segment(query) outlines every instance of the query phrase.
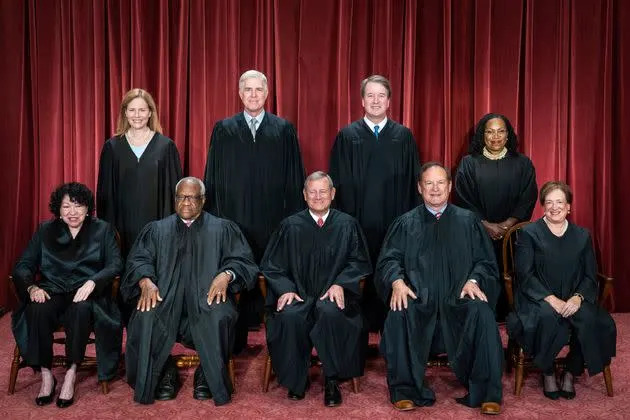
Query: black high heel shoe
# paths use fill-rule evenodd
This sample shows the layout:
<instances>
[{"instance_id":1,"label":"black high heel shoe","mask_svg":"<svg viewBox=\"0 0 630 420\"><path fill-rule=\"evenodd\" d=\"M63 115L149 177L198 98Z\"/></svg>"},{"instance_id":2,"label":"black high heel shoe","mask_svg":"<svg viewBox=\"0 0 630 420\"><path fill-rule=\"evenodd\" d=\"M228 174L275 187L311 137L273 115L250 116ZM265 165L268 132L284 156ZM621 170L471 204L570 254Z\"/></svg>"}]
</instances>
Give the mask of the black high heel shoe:
<instances>
[{"instance_id":1,"label":"black high heel shoe","mask_svg":"<svg viewBox=\"0 0 630 420\"><path fill-rule=\"evenodd\" d=\"M73 391L73 396L69 399L63 399L59 397L57 398L56 403L57 407L62 408L66 408L71 406L74 402L74 398L76 391L76 376Z\"/></svg>"},{"instance_id":2,"label":"black high heel shoe","mask_svg":"<svg viewBox=\"0 0 630 420\"><path fill-rule=\"evenodd\" d=\"M558 400L560 396L560 392L559 390L551 391L547 391L545 388L545 376L547 376L543 374L542 378L543 393L545 397L550 399L553 400Z\"/></svg>"},{"instance_id":3,"label":"black high heel shoe","mask_svg":"<svg viewBox=\"0 0 630 420\"><path fill-rule=\"evenodd\" d=\"M51 391L49 395L35 398L36 405L41 406L43 406L51 403L53 399L54 396L57 383L56 378L53 377L53 386Z\"/></svg>"},{"instance_id":4,"label":"black high heel shoe","mask_svg":"<svg viewBox=\"0 0 630 420\"><path fill-rule=\"evenodd\" d=\"M566 398L564 399L570 400L574 399L576 395L574 384L574 377L572 374L570 383L572 390L573 391L568 391L564 389L565 385L565 380L567 377L567 372L564 372L562 380L561 389L559 392L561 397Z\"/></svg>"}]
</instances>

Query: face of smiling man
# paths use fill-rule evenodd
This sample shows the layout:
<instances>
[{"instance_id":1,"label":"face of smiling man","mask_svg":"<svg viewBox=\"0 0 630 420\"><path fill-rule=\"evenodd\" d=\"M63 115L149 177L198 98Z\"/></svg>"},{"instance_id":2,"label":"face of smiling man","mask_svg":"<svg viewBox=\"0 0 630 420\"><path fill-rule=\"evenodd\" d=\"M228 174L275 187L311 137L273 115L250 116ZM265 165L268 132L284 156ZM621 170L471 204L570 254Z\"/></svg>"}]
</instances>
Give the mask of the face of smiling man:
<instances>
[{"instance_id":1,"label":"face of smiling man","mask_svg":"<svg viewBox=\"0 0 630 420\"><path fill-rule=\"evenodd\" d=\"M444 207L447 204L449 195L451 191L452 184L447 175L446 171L442 168L438 166L433 166L425 171L422 175L421 181L418 184L418 189L424 201L425 205L433 210L438 211Z\"/></svg>"},{"instance_id":2,"label":"face of smiling man","mask_svg":"<svg viewBox=\"0 0 630 420\"><path fill-rule=\"evenodd\" d=\"M239 95L243 103L246 112L253 117L257 116L263 110L268 94L267 86L264 83L260 78L250 77L243 81L243 85L239 90Z\"/></svg>"},{"instance_id":3,"label":"face of smiling man","mask_svg":"<svg viewBox=\"0 0 630 420\"><path fill-rule=\"evenodd\" d=\"M390 101L387 89L382 84L375 82L368 82L365 86L365 92L362 100L362 104L364 108L366 117L372 122L377 123L381 122L386 116Z\"/></svg>"}]
</instances>

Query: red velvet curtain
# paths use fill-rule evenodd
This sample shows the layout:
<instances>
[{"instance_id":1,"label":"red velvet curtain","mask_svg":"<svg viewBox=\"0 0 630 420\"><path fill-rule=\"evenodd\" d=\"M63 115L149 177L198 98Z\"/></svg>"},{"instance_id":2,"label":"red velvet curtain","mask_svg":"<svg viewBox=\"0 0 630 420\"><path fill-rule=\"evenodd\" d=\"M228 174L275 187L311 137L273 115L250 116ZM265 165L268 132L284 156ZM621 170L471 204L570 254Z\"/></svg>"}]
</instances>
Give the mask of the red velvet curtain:
<instances>
[{"instance_id":1,"label":"red velvet curtain","mask_svg":"<svg viewBox=\"0 0 630 420\"><path fill-rule=\"evenodd\" d=\"M566 179L575 191L572 219L592 230L602 270L616 277L617 310L630 310L630 262L623 232L630 232L630 182L630 166L624 163L630 156L630 116L630 2L619 0L487 0L465 1L433 0L199 0L15 1L0 1L0 48L6 60L0 68L0 117L4 131L0 154L5 203L0 209L0 275L6 276L40 220L50 217L47 208L49 192L62 181L77 180L95 188L100 147L114 129L120 98L131 87L143 87L155 95L165 134L176 140L187 174L202 176L211 128L216 121L240 110L236 81L243 71L255 67L268 75L271 93L266 107L296 124L306 170L327 169L329 150L338 128L362 116L359 89L360 79L377 72L390 78L393 90L391 117L411 127L424 160L439 160L454 168L465 151L474 125L480 116L489 111L505 113L515 126L524 152L534 160L540 185L550 179ZM0 281L0 305L10 302L5 281Z\"/></svg>"}]
</instances>

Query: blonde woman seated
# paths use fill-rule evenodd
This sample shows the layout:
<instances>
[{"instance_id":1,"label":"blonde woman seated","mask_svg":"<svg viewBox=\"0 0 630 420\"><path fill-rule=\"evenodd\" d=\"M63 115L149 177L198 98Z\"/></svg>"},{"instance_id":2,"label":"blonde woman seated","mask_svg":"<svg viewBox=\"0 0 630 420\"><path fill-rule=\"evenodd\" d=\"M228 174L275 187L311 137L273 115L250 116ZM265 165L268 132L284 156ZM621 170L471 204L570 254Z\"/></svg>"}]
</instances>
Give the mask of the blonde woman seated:
<instances>
[{"instance_id":1,"label":"blonde woman seated","mask_svg":"<svg viewBox=\"0 0 630 420\"><path fill-rule=\"evenodd\" d=\"M597 304L598 286L596 275L597 268L590 234L587 230L568 221L566 216L570 213L573 194L568 185L559 181L551 181L541 188L539 200L544 209L544 217L524 227L517 243L515 257L516 273L515 312L508 317L509 335L520 343L543 373L543 392L546 397L555 400L561 397L571 399L575 397L574 378L582 374L586 362L590 376L600 373L610 362L616 351L616 326L611 316ZM566 368L559 378L554 377L553 361L567 342L570 348L566 361Z\"/></svg>"}]
</instances>

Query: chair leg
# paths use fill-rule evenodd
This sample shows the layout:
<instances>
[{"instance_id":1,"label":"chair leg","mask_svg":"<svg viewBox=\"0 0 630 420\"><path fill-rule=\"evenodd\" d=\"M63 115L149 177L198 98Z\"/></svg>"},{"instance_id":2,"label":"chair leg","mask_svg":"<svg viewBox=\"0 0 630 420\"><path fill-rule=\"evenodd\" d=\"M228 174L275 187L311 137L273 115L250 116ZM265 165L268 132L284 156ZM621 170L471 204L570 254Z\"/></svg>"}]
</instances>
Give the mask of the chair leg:
<instances>
[{"instance_id":1,"label":"chair leg","mask_svg":"<svg viewBox=\"0 0 630 420\"><path fill-rule=\"evenodd\" d=\"M359 385L359 378L355 377L353 379L352 377L353 392L355 393L359 393L360 390Z\"/></svg>"},{"instance_id":2,"label":"chair leg","mask_svg":"<svg viewBox=\"0 0 630 420\"><path fill-rule=\"evenodd\" d=\"M519 347L518 352L518 359L516 363L514 377L515 377L515 381L514 394L519 397L521 394L523 384L524 368L525 360L523 349Z\"/></svg>"},{"instance_id":3,"label":"chair leg","mask_svg":"<svg viewBox=\"0 0 630 420\"><path fill-rule=\"evenodd\" d=\"M18 347L16 343L14 350L13 358L12 360L9 380L8 393L10 396L14 393L20 362L20 353Z\"/></svg>"},{"instance_id":4,"label":"chair leg","mask_svg":"<svg viewBox=\"0 0 630 420\"><path fill-rule=\"evenodd\" d=\"M605 366L603 372L606 388L607 394L609 397L613 397L613 388L612 377L610 367L610 365L606 365L608 366Z\"/></svg>"},{"instance_id":5,"label":"chair leg","mask_svg":"<svg viewBox=\"0 0 630 420\"><path fill-rule=\"evenodd\" d=\"M271 356L267 355L264 369L263 378L262 388L263 392L268 392L269 385L270 381L271 371Z\"/></svg>"},{"instance_id":6,"label":"chair leg","mask_svg":"<svg viewBox=\"0 0 630 420\"><path fill-rule=\"evenodd\" d=\"M236 392L235 374L234 361L234 360L231 356L228 362L228 372L231 382L232 382L233 392Z\"/></svg>"},{"instance_id":7,"label":"chair leg","mask_svg":"<svg viewBox=\"0 0 630 420\"><path fill-rule=\"evenodd\" d=\"M506 372L507 373L511 373L513 368L513 357L514 347L513 349L514 344L512 340L508 338L508 342L507 347L505 350Z\"/></svg>"},{"instance_id":8,"label":"chair leg","mask_svg":"<svg viewBox=\"0 0 630 420\"><path fill-rule=\"evenodd\" d=\"M105 381L107 380L100 382L102 393L106 395L107 394L109 393L109 381Z\"/></svg>"}]
</instances>

